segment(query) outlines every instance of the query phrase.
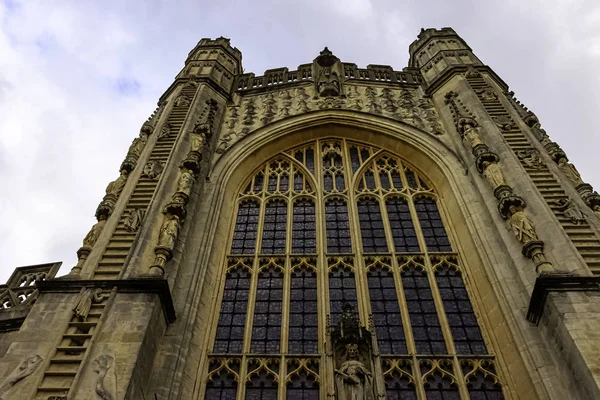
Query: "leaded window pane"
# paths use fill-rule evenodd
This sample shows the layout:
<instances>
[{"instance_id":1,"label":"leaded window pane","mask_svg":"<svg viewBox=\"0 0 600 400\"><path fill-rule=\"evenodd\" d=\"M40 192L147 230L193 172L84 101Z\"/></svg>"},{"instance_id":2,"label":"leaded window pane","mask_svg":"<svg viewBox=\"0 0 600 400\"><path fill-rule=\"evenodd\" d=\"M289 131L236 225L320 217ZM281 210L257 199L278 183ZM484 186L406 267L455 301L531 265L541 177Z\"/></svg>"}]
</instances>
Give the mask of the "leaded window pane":
<instances>
[{"instance_id":1,"label":"leaded window pane","mask_svg":"<svg viewBox=\"0 0 600 400\"><path fill-rule=\"evenodd\" d=\"M231 254L253 254L255 250L256 242L260 211L260 207L257 201L246 201L239 204L237 218L232 241L231 250Z\"/></svg>"},{"instance_id":2,"label":"leaded window pane","mask_svg":"<svg viewBox=\"0 0 600 400\"><path fill-rule=\"evenodd\" d=\"M259 273L257 287L252 331L251 350L252 353L266 354L280 353L281 319L283 295L283 273L279 268L273 267L269 267L264 269Z\"/></svg>"},{"instance_id":3,"label":"leaded window pane","mask_svg":"<svg viewBox=\"0 0 600 400\"><path fill-rule=\"evenodd\" d=\"M226 277L224 290L216 336L213 349L214 353L241 353L243 342L250 284L250 275L247 270L239 268L229 272Z\"/></svg>"},{"instance_id":4,"label":"leaded window pane","mask_svg":"<svg viewBox=\"0 0 600 400\"><path fill-rule=\"evenodd\" d=\"M460 400L461 398L457 384L452 374L453 372L452 361L448 360L443 360L431 361L421 360L421 371L427 400Z\"/></svg>"},{"instance_id":5,"label":"leaded window pane","mask_svg":"<svg viewBox=\"0 0 600 400\"><path fill-rule=\"evenodd\" d=\"M333 326L337 324L342 313L344 305L347 303L353 306L354 310L358 310L357 304L356 285L353 271L340 268L330 272L329 277L330 316L330 322Z\"/></svg>"},{"instance_id":6,"label":"leaded window pane","mask_svg":"<svg viewBox=\"0 0 600 400\"><path fill-rule=\"evenodd\" d=\"M385 384L386 394L387 400L417 400L417 395L415 389L414 383L412 383L407 375L394 371L389 375L385 377Z\"/></svg>"},{"instance_id":7,"label":"leaded window pane","mask_svg":"<svg viewBox=\"0 0 600 400\"><path fill-rule=\"evenodd\" d=\"M399 198L389 198L386 202L386 208L395 249L396 252L419 252L419 246L416 232L413 223L408 203L405 199Z\"/></svg>"},{"instance_id":8,"label":"leaded window pane","mask_svg":"<svg viewBox=\"0 0 600 400\"><path fill-rule=\"evenodd\" d=\"M372 315L376 333L379 350L381 354L407 354L406 340L404 334L402 321L396 291L394 279L392 272L380 267L378 267L368 272L368 283Z\"/></svg>"},{"instance_id":9,"label":"leaded window pane","mask_svg":"<svg viewBox=\"0 0 600 400\"><path fill-rule=\"evenodd\" d=\"M437 205L435 200L427 198L420 198L414 201L416 210L428 251L433 252L448 252L452 251Z\"/></svg>"},{"instance_id":10,"label":"leaded window pane","mask_svg":"<svg viewBox=\"0 0 600 400\"><path fill-rule=\"evenodd\" d=\"M264 254L285 254L286 244L287 214L287 203L283 200L276 200L267 204L265 208L261 253Z\"/></svg>"},{"instance_id":11,"label":"leaded window pane","mask_svg":"<svg viewBox=\"0 0 600 400\"><path fill-rule=\"evenodd\" d=\"M436 271L436 280L448 322L453 338L457 354L487 354L486 347L472 307L461 275L459 271L443 266Z\"/></svg>"},{"instance_id":12,"label":"leaded window pane","mask_svg":"<svg viewBox=\"0 0 600 400\"><path fill-rule=\"evenodd\" d=\"M319 384L314 377L308 374L304 371L301 371L292 377L287 385L286 392L286 400L319 400Z\"/></svg>"},{"instance_id":13,"label":"leaded window pane","mask_svg":"<svg viewBox=\"0 0 600 400\"><path fill-rule=\"evenodd\" d=\"M277 400L278 392L278 385L273 376L267 373L263 369L257 373L252 375L251 381L247 382L245 400Z\"/></svg>"},{"instance_id":14,"label":"leaded window pane","mask_svg":"<svg viewBox=\"0 0 600 400\"><path fill-rule=\"evenodd\" d=\"M293 204L292 238L292 253L299 254L316 253L316 227L315 204L310 200L306 199L302 199Z\"/></svg>"},{"instance_id":15,"label":"leaded window pane","mask_svg":"<svg viewBox=\"0 0 600 400\"><path fill-rule=\"evenodd\" d=\"M407 267L401 273L404 292L412 329L416 350L418 354L447 354L443 335L437 314L435 305L426 272L411 265Z\"/></svg>"},{"instance_id":16,"label":"leaded window pane","mask_svg":"<svg viewBox=\"0 0 600 400\"><path fill-rule=\"evenodd\" d=\"M351 253L352 251L348 213L348 209L346 204L343 200L335 199L327 202L325 208L326 229L327 241L327 253Z\"/></svg>"},{"instance_id":17,"label":"leaded window pane","mask_svg":"<svg viewBox=\"0 0 600 400\"><path fill-rule=\"evenodd\" d=\"M368 198L363 198L358 201L358 214L362 239L363 252L387 252L388 250L385 233L379 203L376 199Z\"/></svg>"},{"instance_id":18,"label":"leaded window pane","mask_svg":"<svg viewBox=\"0 0 600 400\"><path fill-rule=\"evenodd\" d=\"M224 368L217 374L212 374L207 383L204 399L219 400L236 400L237 384L233 375L228 373Z\"/></svg>"},{"instance_id":19,"label":"leaded window pane","mask_svg":"<svg viewBox=\"0 0 600 400\"><path fill-rule=\"evenodd\" d=\"M291 275L290 298L290 311L289 344L288 342L289 353L296 354L316 354L318 349L318 317L317 294L317 281L316 272L306 267L302 267L293 271Z\"/></svg>"}]
</instances>

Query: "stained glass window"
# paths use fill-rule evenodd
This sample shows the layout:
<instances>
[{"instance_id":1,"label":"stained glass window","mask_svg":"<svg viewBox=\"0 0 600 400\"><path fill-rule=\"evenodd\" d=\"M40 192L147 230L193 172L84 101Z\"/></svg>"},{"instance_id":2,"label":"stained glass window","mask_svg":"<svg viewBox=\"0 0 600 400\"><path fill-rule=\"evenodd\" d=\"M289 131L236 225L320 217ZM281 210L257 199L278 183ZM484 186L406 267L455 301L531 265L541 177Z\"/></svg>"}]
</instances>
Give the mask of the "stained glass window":
<instances>
[{"instance_id":1,"label":"stained glass window","mask_svg":"<svg viewBox=\"0 0 600 400\"><path fill-rule=\"evenodd\" d=\"M346 203L340 199L334 199L326 202L325 207L325 218L327 242L327 253L351 253L352 251L348 213L348 209Z\"/></svg>"},{"instance_id":2,"label":"stained glass window","mask_svg":"<svg viewBox=\"0 0 600 400\"><path fill-rule=\"evenodd\" d=\"M425 240L428 250L434 252L449 252L452 250L435 201L429 198L420 198L415 201L415 206L419 221L421 226L421 230Z\"/></svg>"},{"instance_id":3,"label":"stained glass window","mask_svg":"<svg viewBox=\"0 0 600 400\"><path fill-rule=\"evenodd\" d=\"M290 353L303 354L316 354L318 346L318 318L317 295L317 279L315 271L306 267L302 267L292 271L290 290L290 317L289 340L288 344Z\"/></svg>"},{"instance_id":4,"label":"stained glass window","mask_svg":"<svg viewBox=\"0 0 600 400\"><path fill-rule=\"evenodd\" d=\"M213 351L216 353L242 353L242 348L245 328L250 282L250 275L247 270L239 268L231 271L227 274L216 335Z\"/></svg>"},{"instance_id":5,"label":"stained glass window","mask_svg":"<svg viewBox=\"0 0 600 400\"><path fill-rule=\"evenodd\" d=\"M285 201L277 199L267 204L264 217L262 241L261 253L266 254L285 254L286 244L287 214L287 205Z\"/></svg>"},{"instance_id":6,"label":"stained glass window","mask_svg":"<svg viewBox=\"0 0 600 400\"><path fill-rule=\"evenodd\" d=\"M329 275L329 292L330 302L331 324L334 325L338 323L345 304L351 304L357 311L357 302L356 285L353 271L342 268L332 270Z\"/></svg>"},{"instance_id":7,"label":"stained glass window","mask_svg":"<svg viewBox=\"0 0 600 400\"><path fill-rule=\"evenodd\" d=\"M292 253L299 254L316 253L316 224L315 205L311 200L305 199L300 199L293 205L292 234Z\"/></svg>"},{"instance_id":8,"label":"stained glass window","mask_svg":"<svg viewBox=\"0 0 600 400\"><path fill-rule=\"evenodd\" d=\"M257 202L251 200L241 202L238 208L238 214L235 227L234 235L232 240L231 253L234 254L253 254L255 249L259 221L260 207Z\"/></svg>"},{"instance_id":9,"label":"stained glass window","mask_svg":"<svg viewBox=\"0 0 600 400\"><path fill-rule=\"evenodd\" d=\"M205 398L213 400L235 400L237 391L237 383L233 374L224 368L211 374L206 386Z\"/></svg>"},{"instance_id":10,"label":"stained glass window","mask_svg":"<svg viewBox=\"0 0 600 400\"><path fill-rule=\"evenodd\" d=\"M387 252L388 250L385 232L380 209L379 203L376 199L368 198L363 198L358 201L358 214L360 225L362 241L363 252Z\"/></svg>"},{"instance_id":11,"label":"stained glass window","mask_svg":"<svg viewBox=\"0 0 600 400\"><path fill-rule=\"evenodd\" d=\"M264 268L259 274L256 295L252 333L251 352L256 353L267 354L280 352L281 321L283 294L283 273L280 268L272 267Z\"/></svg>"},{"instance_id":12,"label":"stained glass window","mask_svg":"<svg viewBox=\"0 0 600 400\"><path fill-rule=\"evenodd\" d=\"M277 400L278 392L278 385L275 377L264 370L260 370L253 374L246 386L246 391L245 400Z\"/></svg>"},{"instance_id":13,"label":"stained glass window","mask_svg":"<svg viewBox=\"0 0 600 400\"><path fill-rule=\"evenodd\" d=\"M408 203L405 199L395 197L393 198L389 198L386 202L386 206L392 237L396 252L419 252L419 246L416 232L413 223Z\"/></svg>"},{"instance_id":14,"label":"stained glass window","mask_svg":"<svg viewBox=\"0 0 600 400\"><path fill-rule=\"evenodd\" d=\"M392 371L385 379L385 387L387 400L417 400L417 396L414 384L406 374L402 374L397 371Z\"/></svg>"},{"instance_id":15,"label":"stained glass window","mask_svg":"<svg viewBox=\"0 0 600 400\"><path fill-rule=\"evenodd\" d=\"M300 370L294 374L288 381L286 389L286 400L319 400L319 384L316 380L315 377L304 370ZM293 368L292 364L289 368Z\"/></svg>"}]
</instances>

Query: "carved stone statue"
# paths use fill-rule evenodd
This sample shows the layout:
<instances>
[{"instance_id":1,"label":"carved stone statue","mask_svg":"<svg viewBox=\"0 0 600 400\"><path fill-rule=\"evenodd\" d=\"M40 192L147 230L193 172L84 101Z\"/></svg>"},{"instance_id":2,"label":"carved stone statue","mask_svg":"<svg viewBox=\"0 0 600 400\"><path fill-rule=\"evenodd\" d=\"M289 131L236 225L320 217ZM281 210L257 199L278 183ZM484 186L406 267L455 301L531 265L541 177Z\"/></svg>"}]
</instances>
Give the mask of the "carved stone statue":
<instances>
[{"instance_id":1,"label":"carved stone statue","mask_svg":"<svg viewBox=\"0 0 600 400\"><path fill-rule=\"evenodd\" d=\"M186 107L190 105L191 101L188 96L182 94L178 96L174 103L175 106L178 107Z\"/></svg>"},{"instance_id":2,"label":"carved stone statue","mask_svg":"<svg viewBox=\"0 0 600 400\"><path fill-rule=\"evenodd\" d=\"M95 359L93 363L94 367L94 370L98 375L94 388L96 393L101 400L116 400L116 378L113 366L114 358L109 355L101 355Z\"/></svg>"},{"instance_id":3,"label":"carved stone statue","mask_svg":"<svg viewBox=\"0 0 600 400\"><path fill-rule=\"evenodd\" d=\"M124 227L127 231L132 233L137 231L145 214L145 210L138 208L130 210L124 222Z\"/></svg>"},{"instance_id":4,"label":"carved stone statue","mask_svg":"<svg viewBox=\"0 0 600 400\"><path fill-rule=\"evenodd\" d=\"M463 137L465 141L469 144L470 148L473 148L483 143L480 138L478 133L478 129L473 126L470 124L466 124L463 128L464 130Z\"/></svg>"},{"instance_id":5,"label":"carved stone statue","mask_svg":"<svg viewBox=\"0 0 600 400\"><path fill-rule=\"evenodd\" d=\"M120 175L115 181L110 182L106 189L106 194L109 195L113 195L116 197L118 197L123 189L126 183L128 176L128 172L125 169L121 170Z\"/></svg>"},{"instance_id":6,"label":"carved stone statue","mask_svg":"<svg viewBox=\"0 0 600 400\"><path fill-rule=\"evenodd\" d=\"M147 163L144 167L141 177L143 178L152 179L156 179L160 174L164 168L164 163L160 161L156 160Z\"/></svg>"},{"instance_id":7,"label":"carved stone statue","mask_svg":"<svg viewBox=\"0 0 600 400\"><path fill-rule=\"evenodd\" d=\"M86 247L92 248L96 242L103 229L106 224L106 215L99 215L99 221L95 224L94 224L88 233L83 240L83 246Z\"/></svg>"},{"instance_id":8,"label":"carved stone statue","mask_svg":"<svg viewBox=\"0 0 600 400\"><path fill-rule=\"evenodd\" d=\"M346 344L346 361L342 364L340 368L335 370L335 375L337 394L338 400L368 400L372 398L371 393L372 382L373 378L371 373L359 359L358 345L354 344Z\"/></svg>"},{"instance_id":9,"label":"carved stone statue","mask_svg":"<svg viewBox=\"0 0 600 400\"><path fill-rule=\"evenodd\" d=\"M43 359L39 355L35 355L26 359L8 375L0 385L0 400L10 400L17 397L7 397L7 395L11 389L15 386L15 384L27 377L33 374Z\"/></svg>"},{"instance_id":10,"label":"carved stone statue","mask_svg":"<svg viewBox=\"0 0 600 400\"><path fill-rule=\"evenodd\" d=\"M165 220L160 230L158 241L158 246L172 250L174 249L177 238L179 232L180 224L180 220L178 216L174 215L169 219Z\"/></svg>"},{"instance_id":11,"label":"carved stone statue","mask_svg":"<svg viewBox=\"0 0 600 400\"><path fill-rule=\"evenodd\" d=\"M165 123L162 127L158 135L158 139L162 139L161 138L170 136L171 132L171 126L169 123Z\"/></svg>"},{"instance_id":12,"label":"carved stone statue","mask_svg":"<svg viewBox=\"0 0 600 400\"><path fill-rule=\"evenodd\" d=\"M518 151L516 153L518 157L526 167L533 169L544 169L545 167L541 161L539 152L535 149L526 150Z\"/></svg>"},{"instance_id":13,"label":"carved stone statue","mask_svg":"<svg viewBox=\"0 0 600 400\"><path fill-rule=\"evenodd\" d=\"M201 133L194 131L191 135L191 151L201 153L203 145L205 141L205 136Z\"/></svg>"},{"instance_id":14,"label":"carved stone statue","mask_svg":"<svg viewBox=\"0 0 600 400\"><path fill-rule=\"evenodd\" d=\"M529 218L522 209L515 206L510 206L509 209L511 215L509 219L509 223L510 223L513 231L518 240L524 244L534 240L538 240L536 232L533 224Z\"/></svg>"},{"instance_id":15,"label":"carved stone statue","mask_svg":"<svg viewBox=\"0 0 600 400\"><path fill-rule=\"evenodd\" d=\"M600 205L594 205L592 209L595 215L600 219Z\"/></svg>"},{"instance_id":16,"label":"carved stone statue","mask_svg":"<svg viewBox=\"0 0 600 400\"><path fill-rule=\"evenodd\" d=\"M574 200L565 198L556 201L556 203L560 208L566 218L569 218L573 224L579 224L585 221L584 215L577 205Z\"/></svg>"},{"instance_id":17,"label":"carved stone statue","mask_svg":"<svg viewBox=\"0 0 600 400\"><path fill-rule=\"evenodd\" d=\"M501 116L492 116L492 119L500 129L507 131L512 129L515 128L514 122L512 120L509 116L503 115L499 115Z\"/></svg>"},{"instance_id":18,"label":"carved stone statue","mask_svg":"<svg viewBox=\"0 0 600 400\"><path fill-rule=\"evenodd\" d=\"M191 193L192 188L196 180L195 179L192 170L184 170L181 175L178 181L177 192L185 194L189 197Z\"/></svg>"},{"instance_id":19,"label":"carved stone statue","mask_svg":"<svg viewBox=\"0 0 600 400\"><path fill-rule=\"evenodd\" d=\"M558 168L562 171L572 184L576 187L584 183L579 173L576 168L573 164L569 163L565 157L561 157L558 161Z\"/></svg>"},{"instance_id":20,"label":"carved stone statue","mask_svg":"<svg viewBox=\"0 0 600 400\"><path fill-rule=\"evenodd\" d=\"M319 95L323 97L330 96L339 96L340 92L340 86L339 79L336 72L329 67L326 67L321 70L321 72L317 81L317 87Z\"/></svg>"},{"instance_id":21,"label":"carved stone statue","mask_svg":"<svg viewBox=\"0 0 600 400\"><path fill-rule=\"evenodd\" d=\"M128 150L127 157L133 157L137 159L141 154L147 142L148 138L148 133L144 131L142 131L139 136L139 137L134 139Z\"/></svg>"},{"instance_id":22,"label":"carved stone statue","mask_svg":"<svg viewBox=\"0 0 600 400\"><path fill-rule=\"evenodd\" d=\"M87 317L91 308L92 303L98 303L104 300L105 297L100 288L89 288L83 287L79 295L78 300L74 308L73 307L73 312L78 319L83 322L87 320Z\"/></svg>"},{"instance_id":23,"label":"carved stone statue","mask_svg":"<svg viewBox=\"0 0 600 400\"><path fill-rule=\"evenodd\" d=\"M484 175L490 183L494 189L502 185L506 185L506 181L503 175L501 168L497 163L493 163L488 161L483 162L484 171Z\"/></svg>"},{"instance_id":24,"label":"carved stone statue","mask_svg":"<svg viewBox=\"0 0 600 400\"><path fill-rule=\"evenodd\" d=\"M542 127L541 129L541 124L537 121L532 127L531 125L531 129L534 135L538 140L542 141L543 139L548 137L547 133L546 132Z\"/></svg>"}]
</instances>

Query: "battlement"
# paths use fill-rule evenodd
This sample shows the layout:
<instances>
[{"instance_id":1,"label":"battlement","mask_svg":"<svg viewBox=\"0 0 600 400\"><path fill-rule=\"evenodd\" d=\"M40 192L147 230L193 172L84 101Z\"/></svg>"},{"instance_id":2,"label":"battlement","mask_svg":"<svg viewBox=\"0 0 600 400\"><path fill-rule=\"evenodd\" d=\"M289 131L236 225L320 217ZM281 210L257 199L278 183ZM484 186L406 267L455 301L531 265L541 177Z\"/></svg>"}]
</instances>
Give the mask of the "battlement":
<instances>
[{"instance_id":1,"label":"battlement","mask_svg":"<svg viewBox=\"0 0 600 400\"><path fill-rule=\"evenodd\" d=\"M311 64L302 64L294 71L289 71L287 67L266 70L263 76L257 76L253 73L247 73L238 76L237 90L238 92L301 82L305 81L312 82L313 80ZM404 71L394 71L392 67L387 65L377 65L371 64L364 68L358 68L356 64L352 63L342 63L344 72L344 78L351 80L419 85L422 81L422 77L418 72L405 69Z\"/></svg>"}]
</instances>

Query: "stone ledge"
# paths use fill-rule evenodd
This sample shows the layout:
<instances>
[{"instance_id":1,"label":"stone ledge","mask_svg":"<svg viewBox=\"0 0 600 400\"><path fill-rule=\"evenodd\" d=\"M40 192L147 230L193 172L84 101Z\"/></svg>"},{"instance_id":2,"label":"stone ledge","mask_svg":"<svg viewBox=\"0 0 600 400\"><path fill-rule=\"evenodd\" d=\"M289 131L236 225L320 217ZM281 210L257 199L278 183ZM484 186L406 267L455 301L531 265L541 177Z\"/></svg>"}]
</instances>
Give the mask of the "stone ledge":
<instances>
[{"instance_id":1,"label":"stone ledge","mask_svg":"<svg viewBox=\"0 0 600 400\"><path fill-rule=\"evenodd\" d=\"M159 295L164 315L168 323L173 323L176 319L176 315L170 290L167 281L163 279L131 279L127 280L51 280L39 282L37 286L39 293L74 292L78 293L83 286L99 288L109 290L116 288L118 293L154 293Z\"/></svg>"},{"instance_id":2,"label":"stone ledge","mask_svg":"<svg viewBox=\"0 0 600 400\"><path fill-rule=\"evenodd\" d=\"M542 315L544 306L549 292L554 291L570 292L575 291L600 291L600 277L592 276L562 276L542 275L536 279L527 314L528 321L538 325Z\"/></svg>"}]
</instances>

